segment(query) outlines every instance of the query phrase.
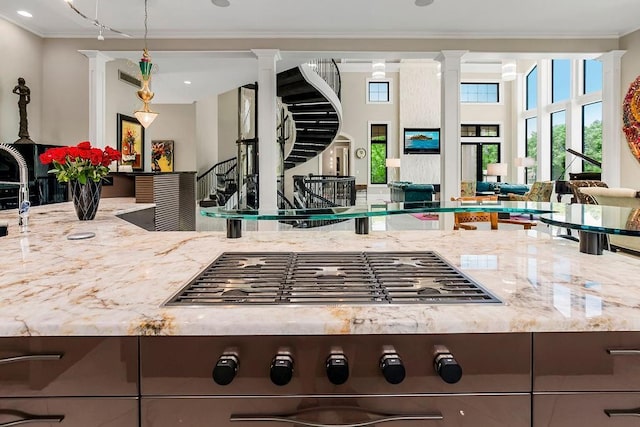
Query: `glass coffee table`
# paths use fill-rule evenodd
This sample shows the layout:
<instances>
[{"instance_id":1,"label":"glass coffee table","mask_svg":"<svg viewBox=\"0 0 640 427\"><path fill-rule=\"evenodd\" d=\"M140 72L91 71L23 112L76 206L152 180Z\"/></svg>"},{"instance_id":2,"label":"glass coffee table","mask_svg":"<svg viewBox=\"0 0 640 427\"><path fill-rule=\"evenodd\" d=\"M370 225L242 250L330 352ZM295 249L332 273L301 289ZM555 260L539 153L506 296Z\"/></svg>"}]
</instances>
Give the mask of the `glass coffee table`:
<instances>
[{"instance_id":1,"label":"glass coffee table","mask_svg":"<svg viewBox=\"0 0 640 427\"><path fill-rule=\"evenodd\" d=\"M614 234L634 236L640 236L640 209L621 207L594 205L571 204L565 205L565 209L540 215L541 222L551 225L570 229L579 230L579 238L580 252L590 254L601 255L603 251L607 234Z\"/></svg>"},{"instance_id":2,"label":"glass coffee table","mask_svg":"<svg viewBox=\"0 0 640 427\"><path fill-rule=\"evenodd\" d=\"M409 202L403 203L393 202L364 204L352 206L311 209L287 209L269 210L227 209L223 207L210 207L201 209L201 214L208 217L226 219L227 238L241 238L242 220L271 220L284 221L307 220L330 220L355 219L355 234L369 234L369 218L373 217L403 214L422 213L467 212L489 212L527 214L540 214L556 211L560 204L555 203L523 202L489 201L480 203L463 201L442 201L428 202Z\"/></svg>"}]
</instances>

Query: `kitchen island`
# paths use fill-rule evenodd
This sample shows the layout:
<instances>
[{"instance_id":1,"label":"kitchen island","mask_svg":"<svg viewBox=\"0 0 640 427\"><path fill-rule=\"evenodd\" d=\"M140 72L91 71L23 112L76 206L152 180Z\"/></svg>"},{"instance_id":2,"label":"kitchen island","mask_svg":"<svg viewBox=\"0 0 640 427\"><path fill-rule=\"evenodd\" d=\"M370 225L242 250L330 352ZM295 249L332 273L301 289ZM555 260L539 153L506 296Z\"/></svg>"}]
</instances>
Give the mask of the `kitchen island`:
<instances>
[{"instance_id":1,"label":"kitchen island","mask_svg":"<svg viewBox=\"0 0 640 427\"><path fill-rule=\"evenodd\" d=\"M640 400L640 317L635 279L640 275L640 259L608 252L598 257L578 252L576 242L552 238L548 233L522 230L468 231L376 231L362 236L352 232L311 230L247 232L241 239L227 239L224 232L148 232L115 215L152 207L129 199L102 199L95 221L78 222L70 202L32 208L28 234L19 234L16 211L0 211L0 221L9 221L9 235L0 239L0 423L61 423L66 427L149 427L199 426L312 425L332 426L355 425L424 426L455 427L600 427L616 416L620 426L633 425ZM352 304L164 306L167 301L224 252L346 252L435 251L502 301L489 304ZM67 240L69 234L95 232L91 239Z\"/></svg>"},{"instance_id":2,"label":"kitchen island","mask_svg":"<svg viewBox=\"0 0 640 427\"><path fill-rule=\"evenodd\" d=\"M32 207L28 234L19 234L15 211L0 211L0 220L9 222L9 234L0 241L0 336L61 335L237 335L448 333L566 331L640 331L640 290L635 289L634 278L640 277L640 259L608 252L600 258L579 253L574 242L551 238L549 234L535 231L377 231L367 235L358 235L345 231L330 232L311 230L279 232L249 232L241 239L227 240L223 232L149 232L114 216L118 213L150 207L132 199L102 199L96 220L83 222L77 220L71 203ZM434 250L497 296L503 304L302 306L162 307L163 303L224 251L244 252L324 251L328 249L339 251L399 251ZM96 237L86 240L68 241L66 235L85 231L95 232Z\"/></svg>"}]
</instances>

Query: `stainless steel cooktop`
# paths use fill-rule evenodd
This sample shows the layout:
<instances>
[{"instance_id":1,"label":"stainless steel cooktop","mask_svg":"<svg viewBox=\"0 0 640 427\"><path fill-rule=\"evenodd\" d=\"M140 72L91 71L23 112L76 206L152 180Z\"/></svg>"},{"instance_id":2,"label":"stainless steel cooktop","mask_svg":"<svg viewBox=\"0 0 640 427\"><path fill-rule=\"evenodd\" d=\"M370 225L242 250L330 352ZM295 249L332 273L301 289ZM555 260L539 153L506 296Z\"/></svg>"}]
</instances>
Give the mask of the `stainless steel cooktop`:
<instances>
[{"instance_id":1,"label":"stainless steel cooktop","mask_svg":"<svg viewBox=\"0 0 640 427\"><path fill-rule=\"evenodd\" d=\"M267 252L225 252L164 305L170 306L201 305L280 304L394 304L489 303L501 303L498 299L479 284L465 275L433 251L423 252L287 252L283 253Z\"/></svg>"}]
</instances>

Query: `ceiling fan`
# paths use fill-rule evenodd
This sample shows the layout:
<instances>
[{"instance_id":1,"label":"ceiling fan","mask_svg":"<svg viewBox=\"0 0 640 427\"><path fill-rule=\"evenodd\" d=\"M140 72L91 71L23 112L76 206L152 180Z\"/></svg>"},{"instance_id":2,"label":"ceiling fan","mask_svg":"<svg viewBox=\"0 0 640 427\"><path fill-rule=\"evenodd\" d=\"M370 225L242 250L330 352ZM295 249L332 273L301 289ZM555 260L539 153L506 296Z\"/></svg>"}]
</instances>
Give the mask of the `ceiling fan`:
<instances>
[{"instance_id":1,"label":"ceiling fan","mask_svg":"<svg viewBox=\"0 0 640 427\"><path fill-rule=\"evenodd\" d=\"M108 26L101 23L98 19L99 0L96 0L96 4L95 19L91 18L82 12L73 5L73 0L64 0L74 12L84 19L88 21L98 28L99 32L97 38L99 40L104 40L103 31L109 31L121 35L125 37L131 37L131 36L121 31L112 28Z\"/></svg>"}]
</instances>

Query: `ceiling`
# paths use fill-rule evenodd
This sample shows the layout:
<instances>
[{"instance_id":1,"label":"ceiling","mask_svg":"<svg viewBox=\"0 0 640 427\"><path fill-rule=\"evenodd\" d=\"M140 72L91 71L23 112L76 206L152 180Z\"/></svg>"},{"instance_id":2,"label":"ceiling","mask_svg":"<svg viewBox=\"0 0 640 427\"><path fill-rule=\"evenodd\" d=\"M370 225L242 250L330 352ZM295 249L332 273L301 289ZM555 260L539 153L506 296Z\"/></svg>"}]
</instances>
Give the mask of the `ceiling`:
<instances>
[{"instance_id":1,"label":"ceiling","mask_svg":"<svg viewBox=\"0 0 640 427\"><path fill-rule=\"evenodd\" d=\"M640 28L640 0L436 0L429 6L417 7L412 0L229 0L230 7L217 7L209 0L148 0L148 38L276 38L294 37L317 38L422 37L455 38L616 38ZM176 53L151 51L152 57L160 69L153 76L154 103L187 103L209 95L222 92L257 79L256 57L250 52L222 53ZM81 18L62 0L1 0L0 16L42 37L63 37L96 38L100 30L88 20ZM73 0L73 5L85 15L134 38L142 38L144 34L144 0ZM304 53L286 53L278 64L278 69L285 69L304 61ZM141 52L106 52L114 58L127 58L136 63ZM118 40L122 35L104 30L103 37ZM34 17L28 18L17 15L18 10L29 11ZM482 58L484 62L500 64L500 58ZM361 54L357 59L366 61L374 58ZM400 60L387 55L387 61ZM192 85L184 85L185 80L191 81Z\"/></svg>"},{"instance_id":2,"label":"ceiling","mask_svg":"<svg viewBox=\"0 0 640 427\"><path fill-rule=\"evenodd\" d=\"M413 0L229 0L230 7L217 7L209 0L149 0L149 37L191 38L230 37L489 37L618 37L640 28L640 0L436 0L427 7L416 7ZM63 0L1 0L0 15L44 37L78 37L95 36L98 32L91 24L74 14ZM93 18L97 15L100 22L135 37L143 35L144 1L137 0L74 0L73 4L85 14ZM33 18L26 19L16 14L19 9L33 13ZM114 36L105 32L105 38Z\"/></svg>"}]
</instances>

